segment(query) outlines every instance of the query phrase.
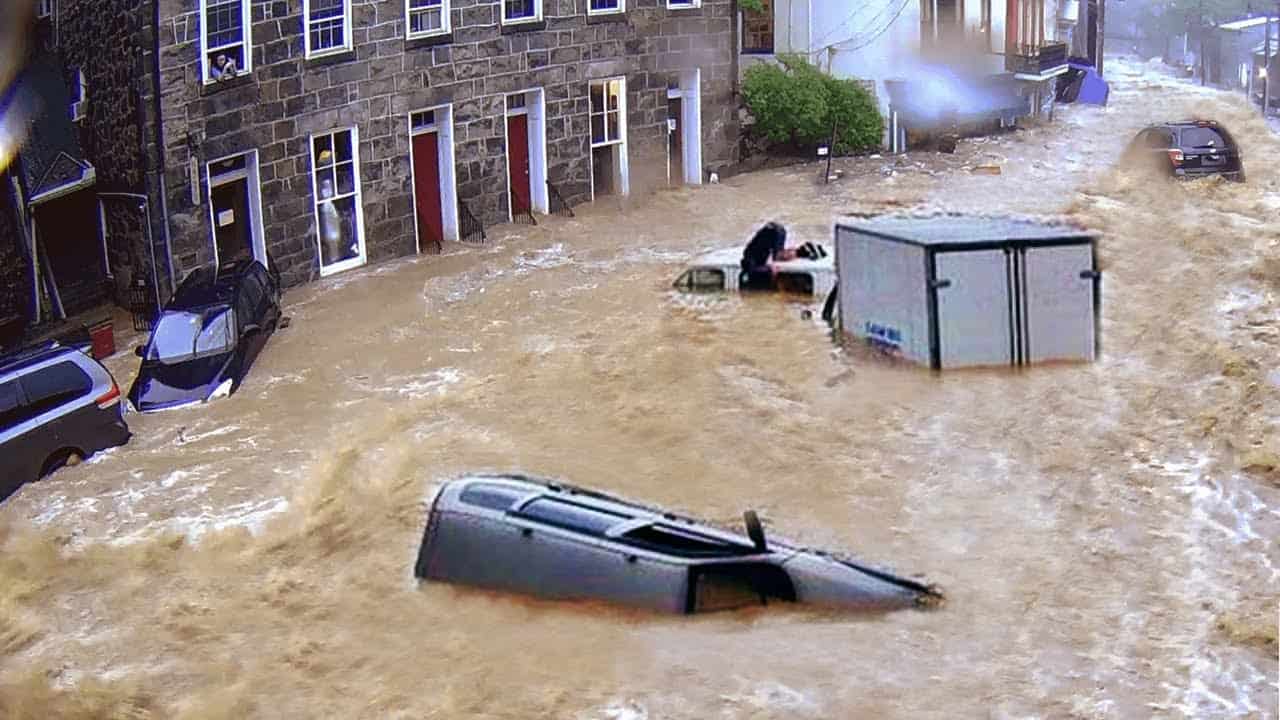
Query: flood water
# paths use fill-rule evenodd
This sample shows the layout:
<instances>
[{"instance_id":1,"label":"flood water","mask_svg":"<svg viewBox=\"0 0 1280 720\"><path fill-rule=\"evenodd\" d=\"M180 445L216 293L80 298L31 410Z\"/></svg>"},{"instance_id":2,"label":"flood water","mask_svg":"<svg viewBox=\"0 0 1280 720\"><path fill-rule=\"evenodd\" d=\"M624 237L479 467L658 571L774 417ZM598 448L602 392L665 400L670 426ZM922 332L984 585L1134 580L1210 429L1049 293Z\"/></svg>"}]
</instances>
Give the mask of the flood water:
<instances>
[{"instance_id":1,"label":"flood water","mask_svg":"<svg viewBox=\"0 0 1280 720\"><path fill-rule=\"evenodd\" d=\"M734 177L723 184L579 210L578 217L496 230L489 245L385 264L287 292L292 327L275 334L237 395L205 407L130 418L133 442L24 489L0 507L0 712L4 717L363 718L1128 718L1277 717L1276 619L1280 585L1280 483L1264 469L1280 450L1280 333L1275 322L1280 286L1280 143L1239 97L1202 89L1121 60L1107 63L1114 89L1110 108L1059 107L1055 124L961 145L957 155L848 160L842 180L819 186L817 165ZM1103 359L1093 364L936 375L838 346L798 300L675 293L669 283L698 251L742 243L766 219L786 223L793 241L829 242L835 214L915 208L1066 215L1103 233ZM775 533L929 577L949 594L942 610L863 618L782 608L683 619L416 584L411 569L431 493L444 479L480 468L554 476L729 523L755 507ZM1245 148L1250 183L1163 184L1116 171L1117 152L1146 122L1195 116L1222 120ZM122 385L132 380L137 360L125 352L108 363ZM968 172L989 161L1003 165L999 177Z\"/></svg>"}]
</instances>

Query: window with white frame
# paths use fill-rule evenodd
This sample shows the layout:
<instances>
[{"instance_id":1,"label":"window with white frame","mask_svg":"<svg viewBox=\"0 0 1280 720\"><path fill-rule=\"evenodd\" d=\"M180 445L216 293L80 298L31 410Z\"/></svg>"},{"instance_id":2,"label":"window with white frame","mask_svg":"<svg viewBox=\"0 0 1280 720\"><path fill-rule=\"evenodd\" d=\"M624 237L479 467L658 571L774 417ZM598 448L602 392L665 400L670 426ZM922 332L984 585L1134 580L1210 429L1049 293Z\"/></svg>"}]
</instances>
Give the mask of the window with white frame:
<instances>
[{"instance_id":1,"label":"window with white frame","mask_svg":"<svg viewBox=\"0 0 1280 720\"><path fill-rule=\"evenodd\" d=\"M625 81L620 78L593 82L590 86L590 106L591 144L597 146L622 142L625 136L625 119L623 115L623 95L625 91Z\"/></svg>"},{"instance_id":2,"label":"window with white frame","mask_svg":"<svg viewBox=\"0 0 1280 720\"><path fill-rule=\"evenodd\" d=\"M44 18L51 17L54 13L54 8L55 0L39 0L37 17Z\"/></svg>"},{"instance_id":3,"label":"window with white frame","mask_svg":"<svg viewBox=\"0 0 1280 720\"><path fill-rule=\"evenodd\" d=\"M701 7L701 0L667 0L667 7L673 9L684 9Z\"/></svg>"},{"instance_id":4,"label":"window with white frame","mask_svg":"<svg viewBox=\"0 0 1280 720\"><path fill-rule=\"evenodd\" d=\"M72 74L72 85L70 89L70 114L73 121L78 121L84 118L87 106L87 95L85 77L83 71L76 68Z\"/></svg>"},{"instance_id":5,"label":"window with white frame","mask_svg":"<svg viewBox=\"0 0 1280 720\"><path fill-rule=\"evenodd\" d=\"M322 274L348 268L363 263L364 247L361 193L359 179L358 134L355 127L312 136L311 153L317 234Z\"/></svg>"},{"instance_id":6,"label":"window with white frame","mask_svg":"<svg viewBox=\"0 0 1280 720\"><path fill-rule=\"evenodd\" d=\"M443 34L449 32L450 27L449 18L449 5L448 0L406 0L407 37L411 38Z\"/></svg>"},{"instance_id":7,"label":"window with white frame","mask_svg":"<svg viewBox=\"0 0 1280 720\"><path fill-rule=\"evenodd\" d=\"M351 23L350 0L304 0L304 20L307 57L350 50L352 46L351 41Z\"/></svg>"},{"instance_id":8,"label":"window with white frame","mask_svg":"<svg viewBox=\"0 0 1280 720\"><path fill-rule=\"evenodd\" d=\"M231 78L251 70L251 40L249 32L249 0L201 0L201 14L204 20L201 35L203 67L203 83L210 83Z\"/></svg>"},{"instance_id":9,"label":"window with white frame","mask_svg":"<svg viewBox=\"0 0 1280 720\"><path fill-rule=\"evenodd\" d=\"M625 11L625 0L589 0L588 7L588 13L593 15L598 14L620 13Z\"/></svg>"},{"instance_id":10,"label":"window with white frame","mask_svg":"<svg viewBox=\"0 0 1280 720\"><path fill-rule=\"evenodd\" d=\"M542 10L542 0L502 0L502 22L507 23L527 22L540 20Z\"/></svg>"}]
</instances>

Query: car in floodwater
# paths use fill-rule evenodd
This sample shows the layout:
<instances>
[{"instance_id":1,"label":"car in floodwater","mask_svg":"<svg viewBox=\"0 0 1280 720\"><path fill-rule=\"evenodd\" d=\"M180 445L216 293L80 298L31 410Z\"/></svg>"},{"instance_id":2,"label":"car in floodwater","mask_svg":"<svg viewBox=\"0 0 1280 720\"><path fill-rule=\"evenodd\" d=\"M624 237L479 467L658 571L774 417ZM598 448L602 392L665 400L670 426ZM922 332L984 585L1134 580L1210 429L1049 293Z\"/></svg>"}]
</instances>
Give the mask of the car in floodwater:
<instances>
[{"instance_id":1,"label":"car in floodwater","mask_svg":"<svg viewBox=\"0 0 1280 720\"><path fill-rule=\"evenodd\" d=\"M828 553L768 540L754 511L745 512L746 536L606 494L529 476L508 474L474 474L447 481L433 500L414 571L420 579L565 600L599 600L661 612L696 613L761 605L773 599L862 612L938 606L943 596L935 587Z\"/></svg>"},{"instance_id":2,"label":"car in floodwater","mask_svg":"<svg viewBox=\"0 0 1280 720\"><path fill-rule=\"evenodd\" d=\"M708 253L695 259L673 283L673 287L681 290L706 292L737 291L745 288L746 284L741 264L742 252L741 248L727 248ZM775 278L776 290L825 298L834 286L836 277L834 259L823 250L821 257L773 261L772 265L776 270Z\"/></svg>"},{"instance_id":3,"label":"car in floodwater","mask_svg":"<svg viewBox=\"0 0 1280 720\"><path fill-rule=\"evenodd\" d=\"M34 481L66 465L72 465L104 449L125 444L130 437L118 386L108 370L83 350L53 342L21 350L0 357L0 469L0 501L14 492L23 484Z\"/></svg>"},{"instance_id":4,"label":"car in floodwater","mask_svg":"<svg viewBox=\"0 0 1280 720\"><path fill-rule=\"evenodd\" d=\"M1220 175L1226 179L1239 182L1245 181L1242 151L1232 135L1215 120L1193 120L1152 125L1139 132L1126 149L1122 159L1126 165L1154 171L1173 178L1186 179L1216 175Z\"/></svg>"},{"instance_id":5,"label":"car in floodwater","mask_svg":"<svg viewBox=\"0 0 1280 720\"><path fill-rule=\"evenodd\" d=\"M282 325L279 278L256 260L243 260L224 267L206 266L195 270L184 279L158 319L147 342L135 349L143 362L128 395L131 405L141 413L174 408L230 395L239 387L255 359L278 326Z\"/></svg>"}]
</instances>

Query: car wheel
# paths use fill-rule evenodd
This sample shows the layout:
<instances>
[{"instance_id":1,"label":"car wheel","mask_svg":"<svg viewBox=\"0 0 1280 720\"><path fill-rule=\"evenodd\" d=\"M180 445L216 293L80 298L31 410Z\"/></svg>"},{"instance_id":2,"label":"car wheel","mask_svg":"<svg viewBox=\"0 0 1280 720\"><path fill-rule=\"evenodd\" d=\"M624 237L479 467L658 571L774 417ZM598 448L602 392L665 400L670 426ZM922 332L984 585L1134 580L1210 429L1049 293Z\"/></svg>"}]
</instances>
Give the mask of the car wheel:
<instances>
[{"instance_id":1,"label":"car wheel","mask_svg":"<svg viewBox=\"0 0 1280 720\"><path fill-rule=\"evenodd\" d=\"M83 460L83 456L78 450L72 449L66 449L53 454L46 460L40 474L42 478L64 467L73 467L80 464Z\"/></svg>"}]
</instances>

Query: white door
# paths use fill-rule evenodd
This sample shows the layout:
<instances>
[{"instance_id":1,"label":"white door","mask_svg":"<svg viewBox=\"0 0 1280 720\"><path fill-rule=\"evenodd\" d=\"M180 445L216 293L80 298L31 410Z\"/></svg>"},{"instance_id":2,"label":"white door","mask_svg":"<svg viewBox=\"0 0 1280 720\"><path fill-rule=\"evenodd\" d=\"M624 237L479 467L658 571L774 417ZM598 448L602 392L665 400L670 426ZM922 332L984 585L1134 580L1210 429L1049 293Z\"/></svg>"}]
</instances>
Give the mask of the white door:
<instances>
[{"instance_id":1,"label":"white door","mask_svg":"<svg viewBox=\"0 0 1280 720\"><path fill-rule=\"evenodd\" d=\"M1093 267L1092 248L1086 244L1033 248L1027 249L1023 262L1026 316L1024 320L1024 352L1027 362L1040 362L1052 360L1092 360L1095 355L1095 327Z\"/></svg>"},{"instance_id":2,"label":"white door","mask_svg":"<svg viewBox=\"0 0 1280 720\"><path fill-rule=\"evenodd\" d=\"M936 258L936 278L941 285L938 290L938 318L941 368L1011 364L1014 339L1011 321L1010 265L1005 250L989 250L937 253Z\"/></svg>"}]
</instances>

